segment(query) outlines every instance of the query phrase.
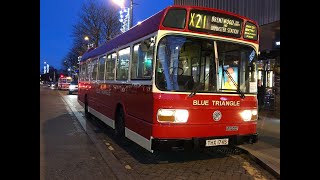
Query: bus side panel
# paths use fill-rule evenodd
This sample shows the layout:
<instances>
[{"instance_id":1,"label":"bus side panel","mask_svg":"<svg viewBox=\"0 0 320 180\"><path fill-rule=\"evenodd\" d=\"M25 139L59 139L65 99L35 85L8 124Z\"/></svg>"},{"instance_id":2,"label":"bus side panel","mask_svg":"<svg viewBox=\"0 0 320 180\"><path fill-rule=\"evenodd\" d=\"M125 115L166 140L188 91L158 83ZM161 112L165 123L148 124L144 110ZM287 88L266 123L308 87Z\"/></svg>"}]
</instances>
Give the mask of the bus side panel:
<instances>
[{"instance_id":1,"label":"bus side panel","mask_svg":"<svg viewBox=\"0 0 320 180\"><path fill-rule=\"evenodd\" d=\"M90 88L87 90L89 91L87 96L88 98L88 106L99 112L101 112L99 108L99 104L100 105L97 100L98 100L96 90L99 85L96 83L90 83Z\"/></svg>"},{"instance_id":2,"label":"bus side panel","mask_svg":"<svg viewBox=\"0 0 320 180\"><path fill-rule=\"evenodd\" d=\"M78 87L78 100L83 103L84 106L85 100L85 95L87 92L86 88L87 84L88 83L83 82L79 82Z\"/></svg>"},{"instance_id":3,"label":"bus side panel","mask_svg":"<svg viewBox=\"0 0 320 180\"><path fill-rule=\"evenodd\" d=\"M112 95L112 90L113 86L109 84L104 83L100 83L95 87L95 91L96 101L98 105L98 109L97 110L102 114L113 120L115 120L115 113L116 101L116 97L113 93Z\"/></svg>"},{"instance_id":4,"label":"bus side panel","mask_svg":"<svg viewBox=\"0 0 320 180\"><path fill-rule=\"evenodd\" d=\"M83 103L84 105L84 92L85 90L80 87L80 86L79 84L78 93L78 97L77 95L78 101L79 101Z\"/></svg>"},{"instance_id":5,"label":"bus side panel","mask_svg":"<svg viewBox=\"0 0 320 180\"><path fill-rule=\"evenodd\" d=\"M129 85L126 90L127 91L126 96L126 97L123 101L125 105L127 116L126 123L126 127L135 132L139 134L147 139L150 139L152 125L151 127L153 112L153 97L151 91L151 85L147 85L135 86Z\"/></svg>"}]
</instances>

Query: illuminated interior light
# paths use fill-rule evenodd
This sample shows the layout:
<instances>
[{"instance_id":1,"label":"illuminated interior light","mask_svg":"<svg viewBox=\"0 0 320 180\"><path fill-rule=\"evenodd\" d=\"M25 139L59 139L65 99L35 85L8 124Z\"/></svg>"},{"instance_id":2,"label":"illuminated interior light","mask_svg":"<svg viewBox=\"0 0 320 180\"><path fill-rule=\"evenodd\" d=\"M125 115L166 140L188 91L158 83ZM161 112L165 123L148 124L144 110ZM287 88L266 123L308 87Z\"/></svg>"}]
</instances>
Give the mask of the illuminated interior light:
<instances>
[{"instance_id":1,"label":"illuminated interior light","mask_svg":"<svg viewBox=\"0 0 320 180\"><path fill-rule=\"evenodd\" d=\"M273 71L271 71L270 74L270 87L273 87Z\"/></svg>"},{"instance_id":2,"label":"illuminated interior light","mask_svg":"<svg viewBox=\"0 0 320 180\"><path fill-rule=\"evenodd\" d=\"M130 52L130 48L125 48L127 49L124 49L120 51L119 52L119 56L127 54L131 53Z\"/></svg>"}]
</instances>

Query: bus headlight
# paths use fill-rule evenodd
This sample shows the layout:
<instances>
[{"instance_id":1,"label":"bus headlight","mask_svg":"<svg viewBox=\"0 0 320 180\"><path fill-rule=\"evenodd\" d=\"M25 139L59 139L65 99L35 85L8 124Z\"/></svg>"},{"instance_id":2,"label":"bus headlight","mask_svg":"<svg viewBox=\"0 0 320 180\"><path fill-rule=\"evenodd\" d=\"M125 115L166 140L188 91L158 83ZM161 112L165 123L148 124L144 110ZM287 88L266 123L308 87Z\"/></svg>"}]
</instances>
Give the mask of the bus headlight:
<instances>
[{"instance_id":1,"label":"bus headlight","mask_svg":"<svg viewBox=\"0 0 320 180\"><path fill-rule=\"evenodd\" d=\"M257 120L257 110L255 109L253 110L245 110L240 113L241 116L244 121L253 121Z\"/></svg>"},{"instance_id":2,"label":"bus headlight","mask_svg":"<svg viewBox=\"0 0 320 180\"><path fill-rule=\"evenodd\" d=\"M186 123L188 119L189 114L188 110L180 109L159 109L157 114L157 118L158 122L164 123L168 122L173 123Z\"/></svg>"}]
</instances>

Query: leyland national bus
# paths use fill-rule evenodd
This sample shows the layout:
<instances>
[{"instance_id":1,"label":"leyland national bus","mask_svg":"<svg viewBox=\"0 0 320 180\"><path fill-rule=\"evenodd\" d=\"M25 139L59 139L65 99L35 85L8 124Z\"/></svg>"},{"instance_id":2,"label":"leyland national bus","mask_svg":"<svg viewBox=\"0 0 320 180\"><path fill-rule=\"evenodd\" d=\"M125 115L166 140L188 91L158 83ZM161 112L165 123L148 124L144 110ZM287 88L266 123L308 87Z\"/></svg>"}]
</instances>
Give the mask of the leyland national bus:
<instances>
[{"instance_id":1,"label":"leyland national bus","mask_svg":"<svg viewBox=\"0 0 320 180\"><path fill-rule=\"evenodd\" d=\"M256 129L258 116L257 109L257 68L256 64L258 51L258 26L256 22L240 15L216 9L192 6L169 6L101 46L87 52L81 57L78 101L84 107L86 115L94 115L115 130L115 134L121 137L126 137L151 152L158 150L179 148L194 149L216 146L233 146L245 143L256 143L258 135Z\"/></svg>"}]
</instances>

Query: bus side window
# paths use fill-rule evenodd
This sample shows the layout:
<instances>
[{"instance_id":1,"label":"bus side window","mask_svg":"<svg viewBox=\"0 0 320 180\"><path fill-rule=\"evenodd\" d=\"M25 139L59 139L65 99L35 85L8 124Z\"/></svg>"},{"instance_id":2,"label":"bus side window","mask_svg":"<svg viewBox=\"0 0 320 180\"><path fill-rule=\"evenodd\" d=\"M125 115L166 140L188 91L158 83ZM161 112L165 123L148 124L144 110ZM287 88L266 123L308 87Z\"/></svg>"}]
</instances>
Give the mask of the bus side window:
<instances>
[{"instance_id":1,"label":"bus side window","mask_svg":"<svg viewBox=\"0 0 320 180\"><path fill-rule=\"evenodd\" d=\"M130 47L129 47L119 50L118 57L118 61L116 73L116 79L119 80L127 80L128 76L129 67L130 53Z\"/></svg>"},{"instance_id":2,"label":"bus side window","mask_svg":"<svg viewBox=\"0 0 320 180\"><path fill-rule=\"evenodd\" d=\"M154 46L151 38L148 39L144 40L133 46L133 50L131 68L131 79L151 79L152 73L152 66L153 56Z\"/></svg>"}]
</instances>

